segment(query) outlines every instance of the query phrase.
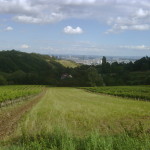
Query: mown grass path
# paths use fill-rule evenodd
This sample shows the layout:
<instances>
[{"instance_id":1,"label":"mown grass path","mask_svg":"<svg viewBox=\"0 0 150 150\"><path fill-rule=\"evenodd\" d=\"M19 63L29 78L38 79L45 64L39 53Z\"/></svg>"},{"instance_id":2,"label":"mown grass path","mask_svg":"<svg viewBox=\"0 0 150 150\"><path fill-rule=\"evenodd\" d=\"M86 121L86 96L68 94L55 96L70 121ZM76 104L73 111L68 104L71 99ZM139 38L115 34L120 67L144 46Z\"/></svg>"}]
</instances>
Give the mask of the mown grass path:
<instances>
[{"instance_id":1,"label":"mown grass path","mask_svg":"<svg viewBox=\"0 0 150 150\"><path fill-rule=\"evenodd\" d=\"M28 100L24 101L20 101L20 102L0 109L0 140L1 140L10 136L11 134L15 129L18 123L18 122L24 114L30 110L31 110L31 109L34 105L38 103L38 102L45 93L46 92L43 92L35 96L29 98Z\"/></svg>"},{"instance_id":2,"label":"mown grass path","mask_svg":"<svg viewBox=\"0 0 150 150\"><path fill-rule=\"evenodd\" d=\"M81 136L90 133L91 131L98 130L102 133L106 133L109 131L117 133L123 130L122 125L131 128L136 125L139 121L144 125L145 130L149 131L150 117L150 102L138 101L109 96L105 95L101 95L87 92L81 89L69 88L49 88L38 104L34 106L32 110L26 115L23 122L21 122L15 135L15 136L19 135L23 132L25 132L33 135L41 132L42 131L46 132L50 132L57 128L60 128L73 134Z\"/></svg>"}]
</instances>

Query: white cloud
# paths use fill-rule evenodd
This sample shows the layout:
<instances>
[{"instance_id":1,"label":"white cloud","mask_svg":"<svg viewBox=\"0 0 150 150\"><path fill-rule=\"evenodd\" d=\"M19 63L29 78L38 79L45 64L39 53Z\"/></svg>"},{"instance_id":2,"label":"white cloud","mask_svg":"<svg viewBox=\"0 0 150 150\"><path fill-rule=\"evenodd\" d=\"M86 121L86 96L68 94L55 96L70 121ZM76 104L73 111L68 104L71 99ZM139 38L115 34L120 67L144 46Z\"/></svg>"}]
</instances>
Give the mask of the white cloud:
<instances>
[{"instance_id":1,"label":"white cloud","mask_svg":"<svg viewBox=\"0 0 150 150\"><path fill-rule=\"evenodd\" d=\"M31 47L30 46L26 44L25 44L21 45L22 50L23 49L27 49Z\"/></svg>"},{"instance_id":2,"label":"white cloud","mask_svg":"<svg viewBox=\"0 0 150 150\"><path fill-rule=\"evenodd\" d=\"M150 25L148 24L142 24L128 25L124 25L117 24L113 25L113 27L105 32L106 34L113 33L119 33L126 30L136 30L141 31L150 30Z\"/></svg>"},{"instance_id":3,"label":"white cloud","mask_svg":"<svg viewBox=\"0 0 150 150\"><path fill-rule=\"evenodd\" d=\"M72 4L73 6L73 4L77 5L86 4L93 4L97 1L95 0L66 0L66 4Z\"/></svg>"},{"instance_id":4,"label":"white cloud","mask_svg":"<svg viewBox=\"0 0 150 150\"><path fill-rule=\"evenodd\" d=\"M14 20L19 22L26 23L33 23L37 24L46 23L53 23L66 19L74 18L81 19L95 19L107 24L110 28L107 32L107 33L114 32L112 33L120 32L128 30L150 30L149 26L150 22L150 1L148 0L112 0L31 0L0 0L0 14L10 14L12 15Z\"/></svg>"},{"instance_id":5,"label":"white cloud","mask_svg":"<svg viewBox=\"0 0 150 150\"><path fill-rule=\"evenodd\" d=\"M148 24L139 24L141 25L138 24L136 25L134 25L129 28L131 30L142 30L140 31L146 30L150 30L150 25Z\"/></svg>"},{"instance_id":6,"label":"white cloud","mask_svg":"<svg viewBox=\"0 0 150 150\"><path fill-rule=\"evenodd\" d=\"M5 28L5 31L10 31L14 30L13 27L9 26Z\"/></svg>"},{"instance_id":7,"label":"white cloud","mask_svg":"<svg viewBox=\"0 0 150 150\"><path fill-rule=\"evenodd\" d=\"M28 16L22 15L24 16L17 16L13 19L20 22L29 23L40 23L41 21L41 19L32 17L33 16Z\"/></svg>"},{"instance_id":8,"label":"white cloud","mask_svg":"<svg viewBox=\"0 0 150 150\"><path fill-rule=\"evenodd\" d=\"M64 29L64 33L69 34L82 34L83 32L82 28L78 27L74 28L70 26L66 26Z\"/></svg>"},{"instance_id":9,"label":"white cloud","mask_svg":"<svg viewBox=\"0 0 150 150\"><path fill-rule=\"evenodd\" d=\"M35 17L33 16L22 15L16 16L13 18L14 20L19 22L26 23L40 24L47 23L52 23L63 20L64 18L64 16L60 14L56 13L53 13L49 15L40 15Z\"/></svg>"},{"instance_id":10,"label":"white cloud","mask_svg":"<svg viewBox=\"0 0 150 150\"><path fill-rule=\"evenodd\" d=\"M148 17L146 16L150 15L150 12L148 10L144 10L140 8L136 13L136 17L141 18Z\"/></svg>"},{"instance_id":11,"label":"white cloud","mask_svg":"<svg viewBox=\"0 0 150 150\"><path fill-rule=\"evenodd\" d=\"M130 49L143 50L150 50L150 46L140 45L135 46L131 45L127 45L129 46L125 45L123 46L118 47L121 48L126 49Z\"/></svg>"}]
</instances>

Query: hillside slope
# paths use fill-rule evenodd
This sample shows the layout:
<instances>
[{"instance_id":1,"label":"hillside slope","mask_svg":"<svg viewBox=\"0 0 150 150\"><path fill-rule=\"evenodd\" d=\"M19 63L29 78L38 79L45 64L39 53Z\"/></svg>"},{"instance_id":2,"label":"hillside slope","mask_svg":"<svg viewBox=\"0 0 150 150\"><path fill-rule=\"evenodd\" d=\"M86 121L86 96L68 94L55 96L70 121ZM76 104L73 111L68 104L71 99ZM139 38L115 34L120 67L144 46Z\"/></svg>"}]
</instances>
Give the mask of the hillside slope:
<instances>
[{"instance_id":1,"label":"hillside slope","mask_svg":"<svg viewBox=\"0 0 150 150\"><path fill-rule=\"evenodd\" d=\"M50 56L31 53L31 54L13 50L11 51L1 51L0 54L0 84L5 84L6 82L9 84L43 84L56 83L61 74L62 70L63 72L64 67L53 59Z\"/></svg>"}]
</instances>

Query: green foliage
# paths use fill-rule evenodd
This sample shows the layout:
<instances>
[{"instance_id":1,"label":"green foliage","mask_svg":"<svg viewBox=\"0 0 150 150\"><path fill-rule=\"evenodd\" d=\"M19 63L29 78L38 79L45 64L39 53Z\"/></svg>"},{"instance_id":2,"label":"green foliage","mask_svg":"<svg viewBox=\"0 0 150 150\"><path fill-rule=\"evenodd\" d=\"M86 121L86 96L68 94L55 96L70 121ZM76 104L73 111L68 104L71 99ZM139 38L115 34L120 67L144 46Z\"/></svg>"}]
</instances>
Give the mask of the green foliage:
<instances>
[{"instance_id":1,"label":"green foliage","mask_svg":"<svg viewBox=\"0 0 150 150\"><path fill-rule=\"evenodd\" d=\"M2 76L0 74L0 85L6 85L7 84L7 80Z\"/></svg>"},{"instance_id":2,"label":"green foliage","mask_svg":"<svg viewBox=\"0 0 150 150\"><path fill-rule=\"evenodd\" d=\"M117 96L130 98L145 100L150 100L150 86L115 86L111 87L107 86L108 87L88 87L83 89L85 89L93 92L107 94Z\"/></svg>"},{"instance_id":3,"label":"green foliage","mask_svg":"<svg viewBox=\"0 0 150 150\"><path fill-rule=\"evenodd\" d=\"M148 85L150 84L149 80L150 76L150 58L146 56L146 57L141 58L141 59L134 62L135 63L130 62L126 64L127 63L121 63L115 62L111 64L105 61L106 60L103 56L103 62L106 62L101 65L95 66L95 67L101 75L102 73L104 83L109 86L114 85Z\"/></svg>"},{"instance_id":4,"label":"green foliage","mask_svg":"<svg viewBox=\"0 0 150 150\"><path fill-rule=\"evenodd\" d=\"M139 71L137 70L145 71L150 70L150 59L147 55L146 57L144 57L139 60L135 61L133 68L134 70Z\"/></svg>"},{"instance_id":5,"label":"green foliage","mask_svg":"<svg viewBox=\"0 0 150 150\"><path fill-rule=\"evenodd\" d=\"M150 84L150 57L143 57L142 59L138 60L133 63L131 62L127 64L123 63L119 63L115 62L111 64L106 61L106 57L103 57L102 61L102 65L94 66L83 65L79 66L72 62L64 60L58 60L55 58L47 55L43 55L32 53L31 54L13 50L11 51L0 51L0 84L10 84L8 85L15 84L15 85L22 84L31 84L59 86L79 86L83 87L87 86L116 85L146 85ZM64 74L72 75L72 78L64 79L66 80L61 80L61 76Z\"/></svg>"},{"instance_id":6,"label":"green foliage","mask_svg":"<svg viewBox=\"0 0 150 150\"><path fill-rule=\"evenodd\" d=\"M90 150L139 150L146 150L150 149L150 137L148 134L140 133L140 136L135 136L139 134L140 127L139 130L131 132L134 134L130 134L128 133L132 133L127 130L123 133L122 134L110 135L103 136L97 132L96 131L82 138L73 136L68 133L61 130L56 130L51 133L47 133L43 132L34 136L26 134L13 140L11 143L11 146L1 146L1 150L35 150L33 149L40 150Z\"/></svg>"},{"instance_id":7,"label":"green foliage","mask_svg":"<svg viewBox=\"0 0 150 150\"><path fill-rule=\"evenodd\" d=\"M43 55L32 53L30 54L13 50L11 51L1 51L0 54L0 71L6 79L8 84L47 84L51 83L52 85L56 85L56 79L57 81L59 80L61 75L63 72L64 68L61 64L57 63L54 59L47 55Z\"/></svg>"},{"instance_id":8,"label":"green foliage","mask_svg":"<svg viewBox=\"0 0 150 150\"><path fill-rule=\"evenodd\" d=\"M86 86L99 86L103 85L103 79L101 75L102 74L99 74L96 68L92 66L91 66L84 65L77 67L73 69L71 69L65 70L70 74L71 74L73 78L61 81L60 84L62 86L66 86L64 85L71 86L81 87Z\"/></svg>"},{"instance_id":9,"label":"green foliage","mask_svg":"<svg viewBox=\"0 0 150 150\"><path fill-rule=\"evenodd\" d=\"M13 100L19 98L26 97L28 96L37 94L41 92L42 90L42 86L26 85L17 85L13 86L1 86L0 89L0 103L3 102L7 101L8 100Z\"/></svg>"},{"instance_id":10,"label":"green foliage","mask_svg":"<svg viewBox=\"0 0 150 150\"><path fill-rule=\"evenodd\" d=\"M87 71L89 72L87 73L88 75L89 86L103 85L103 80L100 74L99 75L97 71L94 67L90 67L90 69L89 67Z\"/></svg>"}]
</instances>

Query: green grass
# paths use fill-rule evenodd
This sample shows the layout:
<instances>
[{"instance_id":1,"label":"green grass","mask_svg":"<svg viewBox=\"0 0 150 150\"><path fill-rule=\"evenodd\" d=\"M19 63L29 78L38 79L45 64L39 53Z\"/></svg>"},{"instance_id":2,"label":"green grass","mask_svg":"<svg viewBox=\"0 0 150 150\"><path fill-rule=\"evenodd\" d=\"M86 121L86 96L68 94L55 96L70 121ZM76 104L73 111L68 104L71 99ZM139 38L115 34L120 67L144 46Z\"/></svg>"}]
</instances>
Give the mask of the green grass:
<instances>
[{"instance_id":1,"label":"green grass","mask_svg":"<svg viewBox=\"0 0 150 150\"><path fill-rule=\"evenodd\" d=\"M40 102L36 105L26 117L25 121L21 124L27 132L32 133L37 133L45 128L48 132L53 130L53 128L58 127L66 130L76 135L84 135L91 132L96 129L101 131L99 132L104 132L108 130L108 126L111 126L111 131L116 132L121 131L121 127L120 123L122 122L128 126L133 125L142 120L150 115L150 103L148 102L131 100L102 95L98 95L93 93L89 93L79 89L71 88L50 88ZM148 126L149 121L145 119L145 127Z\"/></svg>"},{"instance_id":2,"label":"green grass","mask_svg":"<svg viewBox=\"0 0 150 150\"><path fill-rule=\"evenodd\" d=\"M92 92L99 93L107 94L117 96L129 98L139 99L144 100L150 100L150 86L146 85L148 86L114 86L98 87L86 87L82 89L85 89Z\"/></svg>"},{"instance_id":3,"label":"green grass","mask_svg":"<svg viewBox=\"0 0 150 150\"><path fill-rule=\"evenodd\" d=\"M19 124L17 129L10 139L9 143L2 147L4 149L14 150L19 149L36 149L40 150L44 149L59 150L121 150L119 149L128 150L135 150L139 149L146 150L150 149L150 138L149 134L150 114L150 103L143 101L137 101L130 99L124 99L119 97L115 97L104 95L99 95L94 93L90 93L85 91L81 89L69 88L49 88L46 92L45 96L41 100L23 119Z\"/></svg>"},{"instance_id":4,"label":"green grass","mask_svg":"<svg viewBox=\"0 0 150 150\"><path fill-rule=\"evenodd\" d=\"M64 67L73 68L78 67L80 65L72 61L68 60L57 60L57 62L58 62L64 66Z\"/></svg>"},{"instance_id":5,"label":"green grass","mask_svg":"<svg viewBox=\"0 0 150 150\"><path fill-rule=\"evenodd\" d=\"M0 103L4 102L8 100L13 100L19 98L28 96L40 93L42 90L42 86L28 85L15 85L11 86L0 86Z\"/></svg>"},{"instance_id":6,"label":"green grass","mask_svg":"<svg viewBox=\"0 0 150 150\"><path fill-rule=\"evenodd\" d=\"M126 133L118 135L102 136L98 133L94 132L87 136L83 138L77 137L75 137L71 135L58 130L56 130L52 133L48 134L44 132L35 136L31 136L25 135L16 139L12 140L11 146L5 146L4 145L3 150L149 150L150 148L150 136L144 135L141 136L143 137L137 136L133 136Z\"/></svg>"}]
</instances>

